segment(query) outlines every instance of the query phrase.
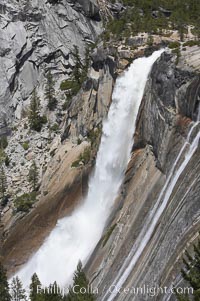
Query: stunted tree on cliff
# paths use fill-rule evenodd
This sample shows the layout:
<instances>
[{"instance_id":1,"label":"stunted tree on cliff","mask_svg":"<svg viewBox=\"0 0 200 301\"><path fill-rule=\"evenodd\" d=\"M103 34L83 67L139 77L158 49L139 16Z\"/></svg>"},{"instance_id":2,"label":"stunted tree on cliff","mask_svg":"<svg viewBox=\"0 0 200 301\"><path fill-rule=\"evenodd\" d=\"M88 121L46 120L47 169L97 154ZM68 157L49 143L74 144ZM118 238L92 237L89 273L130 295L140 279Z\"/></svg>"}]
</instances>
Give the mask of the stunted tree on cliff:
<instances>
[{"instance_id":1,"label":"stunted tree on cliff","mask_svg":"<svg viewBox=\"0 0 200 301\"><path fill-rule=\"evenodd\" d=\"M32 95L30 106L29 117L29 124L31 129L39 132L41 130L42 126L42 122L39 111L40 104L40 100L37 94L36 89L34 89Z\"/></svg>"},{"instance_id":2,"label":"stunted tree on cliff","mask_svg":"<svg viewBox=\"0 0 200 301\"><path fill-rule=\"evenodd\" d=\"M7 180L6 176L5 171L2 164L0 162L0 198L3 200L5 196L7 189Z\"/></svg>"},{"instance_id":3,"label":"stunted tree on cliff","mask_svg":"<svg viewBox=\"0 0 200 301\"><path fill-rule=\"evenodd\" d=\"M50 70L49 70L46 76L45 93L45 98L48 102L48 107L50 111L51 109L51 111L55 109L57 104L57 101L55 97L55 90L54 86L55 84L51 73Z\"/></svg>"},{"instance_id":4,"label":"stunted tree on cliff","mask_svg":"<svg viewBox=\"0 0 200 301\"><path fill-rule=\"evenodd\" d=\"M35 161L33 160L31 167L29 171L29 178L28 178L34 192L37 190L38 182L38 168Z\"/></svg>"}]
</instances>

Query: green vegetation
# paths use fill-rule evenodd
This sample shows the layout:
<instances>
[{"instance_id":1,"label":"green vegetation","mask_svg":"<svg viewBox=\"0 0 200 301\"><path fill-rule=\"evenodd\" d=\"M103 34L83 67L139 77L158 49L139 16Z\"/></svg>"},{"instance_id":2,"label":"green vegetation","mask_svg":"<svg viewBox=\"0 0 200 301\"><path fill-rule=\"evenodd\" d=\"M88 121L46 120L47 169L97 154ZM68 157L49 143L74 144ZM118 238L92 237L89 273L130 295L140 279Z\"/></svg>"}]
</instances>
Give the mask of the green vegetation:
<instances>
[{"instance_id":1,"label":"green vegetation","mask_svg":"<svg viewBox=\"0 0 200 301\"><path fill-rule=\"evenodd\" d=\"M10 160L7 154L5 158L5 163L6 167L8 167L10 163Z\"/></svg>"},{"instance_id":2,"label":"green vegetation","mask_svg":"<svg viewBox=\"0 0 200 301\"><path fill-rule=\"evenodd\" d=\"M33 161L31 167L29 171L29 177L28 179L32 187L32 191L34 192L37 191L38 187L38 168L35 161Z\"/></svg>"},{"instance_id":3,"label":"green vegetation","mask_svg":"<svg viewBox=\"0 0 200 301\"><path fill-rule=\"evenodd\" d=\"M95 296L90 292L88 292L89 281L87 279L85 274L83 270L81 260L78 264L77 269L74 274L73 281L73 287L77 287L77 290L75 294L73 291L71 286L69 289L69 293L67 296L66 301L95 301ZM82 294L80 290L81 288L85 288L86 293Z\"/></svg>"},{"instance_id":4,"label":"green vegetation","mask_svg":"<svg viewBox=\"0 0 200 301\"><path fill-rule=\"evenodd\" d=\"M48 120L47 119L46 115L42 115L44 116L40 116L40 121L42 125L47 123Z\"/></svg>"},{"instance_id":5,"label":"green vegetation","mask_svg":"<svg viewBox=\"0 0 200 301\"><path fill-rule=\"evenodd\" d=\"M20 280L18 276L12 279L10 292L12 301L25 301L27 300L26 296L25 291L23 288L22 282Z\"/></svg>"},{"instance_id":6,"label":"green vegetation","mask_svg":"<svg viewBox=\"0 0 200 301\"><path fill-rule=\"evenodd\" d=\"M9 291L9 286L6 274L6 271L3 266L1 262L0 263L0 295L1 301L11 301L11 297Z\"/></svg>"},{"instance_id":7,"label":"green vegetation","mask_svg":"<svg viewBox=\"0 0 200 301\"><path fill-rule=\"evenodd\" d=\"M131 35L131 34L135 35L141 32L146 32L150 34L163 34L163 31L167 29L174 30L178 30L182 41L187 30L187 26L192 24L195 28L194 31L197 36L200 36L200 31L199 27L200 19L199 13L200 9L200 1L196 0L126 0L122 0L122 3L128 8L121 14L119 18L111 19L106 26L106 30L103 35L104 38L107 42L111 36L118 39L122 37L127 37ZM112 1L113 3L116 1Z\"/></svg>"},{"instance_id":8,"label":"green vegetation","mask_svg":"<svg viewBox=\"0 0 200 301\"><path fill-rule=\"evenodd\" d=\"M63 91L67 91L71 90L70 91L71 96L73 96L77 94L80 89L81 88L80 83L79 84L76 80L72 80L68 79L70 80L66 80L61 83L60 88Z\"/></svg>"},{"instance_id":9,"label":"green vegetation","mask_svg":"<svg viewBox=\"0 0 200 301\"><path fill-rule=\"evenodd\" d=\"M33 90L30 106L29 116L29 121L30 129L40 132L42 128L42 125L46 123L47 121L47 120L46 116L40 116L40 111L39 113L40 105L40 100L37 94L36 89Z\"/></svg>"},{"instance_id":10,"label":"green vegetation","mask_svg":"<svg viewBox=\"0 0 200 301\"><path fill-rule=\"evenodd\" d=\"M71 103L71 99L68 97L67 97L63 105L62 104L62 108L64 111L67 110Z\"/></svg>"},{"instance_id":11,"label":"green vegetation","mask_svg":"<svg viewBox=\"0 0 200 301\"><path fill-rule=\"evenodd\" d=\"M177 300L182 301L188 301L192 300L195 301L199 301L200 299L200 239L197 244L193 246L194 250L194 254L193 256L189 254L189 252L185 251L185 256L183 259L183 261L185 268L182 269L182 274L183 278L193 289L193 296L190 296L186 294L181 294L177 292L179 291L176 292Z\"/></svg>"},{"instance_id":12,"label":"green vegetation","mask_svg":"<svg viewBox=\"0 0 200 301\"><path fill-rule=\"evenodd\" d=\"M29 148L29 143L30 142L26 141L22 143L22 148L23 146L24 150L28 150Z\"/></svg>"},{"instance_id":13,"label":"green vegetation","mask_svg":"<svg viewBox=\"0 0 200 301\"><path fill-rule=\"evenodd\" d=\"M85 164L89 163L91 156L91 149L92 148L88 147L84 149L83 153L81 153L78 159L72 163L71 167L79 167L81 162L83 165L87 165Z\"/></svg>"},{"instance_id":14,"label":"green vegetation","mask_svg":"<svg viewBox=\"0 0 200 301\"><path fill-rule=\"evenodd\" d=\"M95 297L92 293L88 288L89 286L89 282L83 270L82 264L83 263L79 262L76 270L73 277L73 283L72 287L69 287L69 292L66 296L62 294L62 288L59 287L56 282L55 282L47 287L43 287L36 273L32 276L31 280L29 296L28 300L33 301L95 301ZM11 289L9 294L9 287L6 272L1 263L0 264L0 301L23 301L27 300L25 293L26 293L23 287L21 280L17 277L13 278L11 284Z\"/></svg>"},{"instance_id":15,"label":"green vegetation","mask_svg":"<svg viewBox=\"0 0 200 301\"><path fill-rule=\"evenodd\" d=\"M200 41L195 40L191 40L186 42L183 44L184 47L189 46L190 47L195 46L197 46L195 45L200 46Z\"/></svg>"},{"instance_id":16,"label":"green vegetation","mask_svg":"<svg viewBox=\"0 0 200 301\"><path fill-rule=\"evenodd\" d=\"M177 58L176 56L176 66L179 62L179 60L181 56L180 48L175 48L177 49L173 49L172 52L172 53L176 54Z\"/></svg>"},{"instance_id":17,"label":"green vegetation","mask_svg":"<svg viewBox=\"0 0 200 301\"><path fill-rule=\"evenodd\" d=\"M58 132L59 128L59 125L56 123L54 123L53 126L52 125L50 129L55 132Z\"/></svg>"},{"instance_id":18,"label":"green vegetation","mask_svg":"<svg viewBox=\"0 0 200 301\"><path fill-rule=\"evenodd\" d=\"M6 155L4 149L0 148L0 165L4 163L5 161Z\"/></svg>"},{"instance_id":19,"label":"green vegetation","mask_svg":"<svg viewBox=\"0 0 200 301\"><path fill-rule=\"evenodd\" d=\"M83 83L86 79L89 65L89 53L90 49L88 47L86 50L85 54L85 58L84 62L82 62L80 57L78 47L74 45L74 49L72 54L74 58L75 62L75 66L74 66L71 78L63 81L60 86L60 88L62 91L66 91L68 97L72 97L77 94L79 90L80 90Z\"/></svg>"},{"instance_id":20,"label":"green vegetation","mask_svg":"<svg viewBox=\"0 0 200 301\"><path fill-rule=\"evenodd\" d=\"M170 49L174 49L180 47L180 43L176 41L174 42L170 42L168 46Z\"/></svg>"},{"instance_id":21,"label":"green vegetation","mask_svg":"<svg viewBox=\"0 0 200 301\"><path fill-rule=\"evenodd\" d=\"M55 97L55 87L54 89L55 84L53 80L52 74L51 74L50 70L49 70L46 76L45 93L45 98L48 102L48 107L50 111L54 110L56 108L57 104L57 99Z\"/></svg>"},{"instance_id":22,"label":"green vegetation","mask_svg":"<svg viewBox=\"0 0 200 301\"><path fill-rule=\"evenodd\" d=\"M88 136L87 134L89 140L90 140L92 148L94 146L98 146L98 143L100 139L102 131L102 129L100 126L99 128L93 129L90 131L89 130Z\"/></svg>"},{"instance_id":23,"label":"green vegetation","mask_svg":"<svg viewBox=\"0 0 200 301\"><path fill-rule=\"evenodd\" d=\"M107 231L102 240L102 243L103 247L104 247L109 239L117 224L115 224L111 226Z\"/></svg>"},{"instance_id":24,"label":"green vegetation","mask_svg":"<svg viewBox=\"0 0 200 301\"><path fill-rule=\"evenodd\" d=\"M30 193L26 193L18 197L14 200L14 205L16 209L16 212L28 212L32 207L36 200L36 193L34 192Z\"/></svg>"},{"instance_id":25,"label":"green vegetation","mask_svg":"<svg viewBox=\"0 0 200 301\"><path fill-rule=\"evenodd\" d=\"M0 199L3 201L6 196L7 186L7 180L4 168L2 164L0 166Z\"/></svg>"},{"instance_id":26,"label":"green vegetation","mask_svg":"<svg viewBox=\"0 0 200 301\"><path fill-rule=\"evenodd\" d=\"M6 148L8 145L7 137L5 136L4 136L0 138L0 148L2 149L6 149Z\"/></svg>"}]
</instances>

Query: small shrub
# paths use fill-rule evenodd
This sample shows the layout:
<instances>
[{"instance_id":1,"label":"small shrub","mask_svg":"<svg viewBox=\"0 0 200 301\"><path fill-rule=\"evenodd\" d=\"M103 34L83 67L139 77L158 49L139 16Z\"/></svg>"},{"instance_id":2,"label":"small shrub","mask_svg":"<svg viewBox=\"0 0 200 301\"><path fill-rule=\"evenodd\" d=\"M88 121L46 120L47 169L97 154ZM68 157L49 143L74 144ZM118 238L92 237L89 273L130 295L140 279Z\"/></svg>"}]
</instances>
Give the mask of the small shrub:
<instances>
[{"instance_id":1,"label":"small shrub","mask_svg":"<svg viewBox=\"0 0 200 301\"><path fill-rule=\"evenodd\" d=\"M89 163L91 156L91 149L92 148L88 147L84 149L83 153L81 153L78 159L72 163L71 167L79 167L81 162L82 163L85 165L88 163Z\"/></svg>"},{"instance_id":2,"label":"small shrub","mask_svg":"<svg viewBox=\"0 0 200 301\"><path fill-rule=\"evenodd\" d=\"M50 156L53 157L54 157L56 150L57 149L53 149L50 153Z\"/></svg>"},{"instance_id":3,"label":"small shrub","mask_svg":"<svg viewBox=\"0 0 200 301\"><path fill-rule=\"evenodd\" d=\"M181 53L179 48L175 49L171 52L175 54L176 54L177 58L176 59L176 66L178 64L181 56Z\"/></svg>"},{"instance_id":4,"label":"small shrub","mask_svg":"<svg viewBox=\"0 0 200 301\"><path fill-rule=\"evenodd\" d=\"M92 146L97 145L98 143L98 141L101 135L102 130L100 129L102 128L97 128L95 129L94 129L90 131L89 131L88 135L88 139L90 140Z\"/></svg>"},{"instance_id":5,"label":"small shrub","mask_svg":"<svg viewBox=\"0 0 200 301\"><path fill-rule=\"evenodd\" d=\"M79 159L75 161L71 164L72 169L74 167L75 168L79 167L80 164L80 160Z\"/></svg>"},{"instance_id":6,"label":"small shrub","mask_svg":"<svg viewBox=\"0 0 200 301\"><path fill-rule=\"evenodd\" d=\"M89 147L87 147L80 156L79 159L80 162L83 162L84 165L88 163L90 161L91 153L91 148Z\"/></svg>"},{"instance_id":7,"label":"small shrub","mask_svg":"<svg viewBox=\"0 0 200 301\"><path fill-rule=\"evenodd\" d=\"M8 145L7 137L5 136L4 136L0 138L0 148L5 149L6 149L6 148Z\"/></svg>"},{"instance_id":8,"label":"small shrub","mask_svg":"<svg viewBox=\"0 0 200 301\"><path fill-rule=\"evenodd\" d=\"M170 42L168 46L170 49L174 49L180 47L180 43L176 41L174 42Z\"/></svg>"},{"instance_id":9,"label":"small shrub","mask_svg":"<svg viewBox=\"0 0 200 301\"><path fill-rule=\"evenodd\" d=\"M16 209L16 212L28 212L32 207L36 200L36 193L34 192L30 193L26 193L18 197L14 200L14 205Z\"/></svg>"},{"instance_id":10,"label":"small shrub","mask_svg":"<svg viewBox=\"0 0 200 301\"><path fill-rule=\"evenodd\" d=\"M5 161L5 165L8 167L10 163L10 160L8 156L6 154Z\"/></svg>"},{"instance_id":11,"label":"small shrub","mask_svg":"<svg viewBox=\"0 0 200 301\"><path fill-rule=\"evenodd\" d=\"M103 243L103 247L104 247L109 239L117 224L115 224L109 228L103 238L103 242L101 243Z\"/></svg>"},{"instance_id":12,"label":"small shrub","mask_svg":"<svg viewBox=\"0 0 200 301\"><path fill-rule=\"evenodd\" d=\"M81 87L81 84L74 80L67 80L63 81L60 85L60 89L63 91L69 91L71 96L73 96L77 94Z\"/></svg>"},{"instance_id":13,"label":"small shrub","mask_svg":"<svg viewBox=\"0 0 200 301\"><path fill-rule=\"evenodd\" d=\"M2 207L4 207L8 204L9 198L9 196L4 196L1 201L1 203L0 203Z\"/></svg>"},{"instance_id":14,"label":"small shrub","mask_svg":"<svg viewBox=\"0 0 200 301\"><path fill-rule=\"evenodd\" d=\"M48 120L47 119L46 115L45 115L41 116L40 120L41 118L41 123L44 124L46 124Z\"/></svg>"},{"instance_id":15,"label":"small shrub","mask_svg":"<svg viewBox=\"0 0 200 301\"><path fill-rule=\"evenodd\" d=\"M67 110L70 105L71 101L69 98L67 98L62 106L62 108L64 111Z\"/></svg>"},{"instance_id":16,"label":"small shrub","mask_svg":"<svg viewBox=\"0 0 200 301\"><path fill-rule=\"evenodd\" d=\"M51 128L52 131L57 132L59 130L59 126L56 122Z\"/></svg>"},{"instance_id":17,"label":"small shrub","mask_svg":"<svg viewBox=\"0 0 200 301\"><path fill-rule=\"evenodd\" d=\"M26 142L22 143L22 147L23 147L25 151L29 149L29 145L28 141L24 141Z\"/></svg>"},{"instance_id":18,"label":"small shrub","mask_svg":"<svg viewBox=\"0 0 200 301\"><path fill-rule=\"evenodd\" d=\"M200 41L191 40L186 42L183 44L184 47L189 46L189 47L196 46L196 45L199 46L200 45Z\"/></svg>"},{"instance_id":19,"label":"small shrub","mask_svg":"<svg viewBox=\"0 0 200 301\"><path fill-rule=\"evenodd\" d=\"M81 141L80 137L79 139L78 137L77 144L80 145L82 141Z\"/></svg>"},{"instance_id":20,"label":"small shrub","mask_svg":"<svg viewBox=\"0 0 200 301\"><path fill-rule=\"evenodd\" d=\"M48 105L48 109L51 111L55 110L55 109L57 106L58 101L57 100L55 97L52 97L50 101L49 99Z\"/></svg>"},{"instance_id":21,"label":"small shrub","mask_svg":"<svg viewBox=\"0 0 200 301\"><path fill-rule=\"evenodd\" d=\"M6 155L4 150L0 148L0 164L4 162L5 161Z\"/></svg>"}]
</instances>

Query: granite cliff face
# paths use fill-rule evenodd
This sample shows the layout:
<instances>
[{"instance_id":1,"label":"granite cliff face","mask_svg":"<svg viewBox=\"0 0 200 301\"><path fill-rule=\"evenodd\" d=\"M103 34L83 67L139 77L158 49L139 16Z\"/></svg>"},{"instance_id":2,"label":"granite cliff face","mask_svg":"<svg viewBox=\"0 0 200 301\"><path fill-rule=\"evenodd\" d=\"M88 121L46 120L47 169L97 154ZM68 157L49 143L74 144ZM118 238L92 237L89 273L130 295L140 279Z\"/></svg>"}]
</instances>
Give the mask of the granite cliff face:
<instances>
[{"instance_id":1,"label":"granite cliff face","mask_svg":"<svg viewBox=\"0 0 200 301\"><path fill-rule=\"evenodd\" d=\"M148 81L138 117L136 134L132 157L126 172L126 176L112 216L104 236L97 247L87 267L88 272L93 285L99 287L100 294L97 300L108 300L109 294L105 297L106 292L110 285L117 284L116 278L123 264L127 261L126 267L130 266L134 260L134 252L143 242L152 224L148 224L149 217L154 210L157 201L161 195L159 206L161 207L167 196L161 192L168 179L172 176L172 180L170 185L168 201L164 210L155 224L154 229L146 243L143 251L128 275L125 282L121 282L123 289L142 287L170 287L178 282L181 264L181 257L185 248L198 236L199 222L199 200L200 191L199 178L200 164L198 147L180 177L173 183L187 152L187 148L199 131L199 124L194 126L197 117L199 105L199 75L190 70L176 66L174 57L169 54L163 54L160 59L154 65ZM174 295L161 294L151 297L146 293L137 295L121 292L114 300L154 300L174 300ZM178 161L175 162L178 155L188 136L189 132L194 125L192 134ZM120 273L120 279L125 270L125 266Z\"/></svg>"},{"instance_id":2,"label":"granite cliff face","mask_svg":"<svg viewBox=\"0 0 200 301\"><path fill-rule=\"evenodd\" d=\"M1 1L0 8L0 38L1 42L0 49L0 65L1 69L0 82L1 87L0 98L0 128L2 133L7 130L7 125L13 117L21 118L22 112L29 102L29 97L36 85L42 94L44 82L44 77L47 70L51 70L58 86L61 80L68 77L71 73L74 63L71 54L74 45L78 46L82 59L83 57L87 43L93 43L102 29L101 19L99 13L99 8L95 0L87 1L60 1L55 5L51 4L47 1L21 1L8 0L8 1Z\"/></svg>"},{"instance_id":3,"label":"granite cliff face","mask_svg":"<svg viewBox=\"0 0 200 301\"><path fill-rule=\"evenodd\" d=\"M40 164L40 179L39 200L28 215L18 214L13 215L13 200L11 199L5 208L3 208L1 221L3 229L3 233L1 249L1 253L10 272L15 271L16 266L23 264L26 259L38 248L48 234L56 224L58 219L70 213L74 207L85 194L87 190L87 180L94 163L101 133L101 126L103 118L106 116L111 101L111 97L114 81L113 74L115 67L114 61L111 57L99 61L101 66L97 69L94 64L89 71L87 80L80 92L73 99L71 104L65 113L59 132L53 135L53 139L49 140L48 131L46 136L46 129L44 128L40 135L34 134L31 140L29 131L24 130L24 125L27 121L27 117L20 122L21 125L10 141L6 151L9 152L15 144L15 153L10 152L10 158L14 161L18 158L14 171L12 165L6 169L9 181L9 187L10 195L21 194L30 190L30 186L27 180L27 173L31 163L31 159L35 158ZM80 158L80 156L88 147L90 150L90 161L85 165L81 161L79 166L73 168L73 163ZM18 140L22 134L25 140L30 139L28 151L23 150ZM19 161L23 159L25 163L22 166ZM23 191L19 191L19 187L23 187Z\"/></svg>"},{"instance_id":4,"label":"granite cliff face","mask_svg":"<svg viewBox=\"0 0 200 301\"><path fill-rule=\"evenodd\" d=\"M2 71L0 75L0 136L6 133L10 135L6 151L10 159L10 166L5 167L9 186L10 202L2 209L1 224L1 254L10 274L16 271L38 248L55 225L58 219L70 213L78 203L87 190L88 177L93 167L101 133L101 124L109 109L113 87L117 72L119 75L132 59L145 54L145 49L148 38L130 38L129 43L139 43L137 50L129 51L120 46L117 53L100 47L94 49L86 80L77 95L73 97L67 109L62 109L65 95L59 88L61 80L70 78L74 64L72 53L74 45L78 46L80 57L84 59L86 46L93 43L102 30L102 25L99 4L94 0L64 0L55 5L51 4L47 1L1 1L0 8L0 65ZM135 243L138 245L140 236L165 184L174 166L173 175L178 171L190 146L200 129L199 125L193 126L198 118L200 95L199 58L200 52L198 45L182 51L178 66L176 56L165 52L154 65L146 86L145 92L138 116L136 133L131 157L123 184L104 234L86 266L86 270L92 284L99 287L98 300L102 300L105 288L112 284ZM124 287L140 287L144 285L165 287L177 283L183 250L196 238L199 227L200 164L198 148L171 190L167 206L160 216L155 228L139 259L124 283ZM46 112L50 124L58 123L58 130L53 132L45 125L40 134L30 131L26 127L28 120L24 113L27 109L34 86L37 86L41 100L42 111L46 111L46 103L43 97L45 74L50 69L56 82L58 106L55 112ZM13 216L13 197L28 192L30 188L27 178L32 159L39 162L40 187L38 201L27 215L19 213ZM89 146L91 150L90 160L86 165L82 162L76 167L71 166ZM149 300L149 296L136 296L120 294L115 300ZM115 7L111 5L110 10L117 14L124 7ZM176 164L176 159L185 142L186 146ZM152 300L166 300L167 296L159 295ZM21 145L28 141L30 149L26 150ZM108 7L101 6L102 10L108 11ZM188 134L193 127L193 129L187 143ZM15 127L11 134L11 125Z\"/></svg>"}]
</instances>

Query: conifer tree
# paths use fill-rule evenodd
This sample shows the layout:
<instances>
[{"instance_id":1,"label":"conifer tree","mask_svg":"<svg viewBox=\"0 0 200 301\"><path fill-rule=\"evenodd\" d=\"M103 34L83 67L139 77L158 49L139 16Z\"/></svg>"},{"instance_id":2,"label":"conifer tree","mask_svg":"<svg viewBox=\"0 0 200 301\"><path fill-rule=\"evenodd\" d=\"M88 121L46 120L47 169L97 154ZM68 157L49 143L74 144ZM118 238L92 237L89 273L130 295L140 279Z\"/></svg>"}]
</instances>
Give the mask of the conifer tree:
<instances>
[{"instance_id":1,"label":"conifer tree","mask_svg":"<svg viewBox=\"0 0 200 301\"><path fill-rule=\"evenodd\" d=\"M31 167L29 171L29 181L31 184L33 191L35 192L37 191L38 181L38 168L35 161L33 160Z\"/></svg>"},{"instance_id":2,"label":"conifer tree","mask_svg":"<svg viewBox=\"0 0 200 301\"><path fill-rule=\"evenodd\" d=\"M48 289L45 290L45 295L44 293L45 299L45 301L62 301L63 299L63 297L56 282L54 282L54 283L50 285Z\"/></svg>"},{"instance_id":3,"label":"conifer tree","mask_svg":"<svg viewBox=\"0 0 200 301\"><path fill-rule=\"evenodd\" d=\"M57 102L56 98L55 97L55 90L54 86L55 84L53 80L52 74L51 74L50 70L49 70L46 76L45 94L45 98L48 102L48 106L49 110L54 110L56 108Z\"/></svg>"},{"instance_id":4,"label":"conifer tree","mask_svg":"<svg viewBox=\"0 0 200 301\"><path fill-rule=\"evenodd\" d=\"M36 273L34 273L31 279L30 290L30 297L29 295L30 301L41 301L45 300L44 297L44 296L43 292L40 291L41 283Z\"/></svg>"},{"instance_id":5,"label":"conifer tree","mask_svg":"<svg viewBox=\"0 0 200 301\"><path fill-rule=\"evenodd\" d=\"M194 298L190 300L190 296L187 295L189 294L180 294L176 293L177 297L177 300L182 301L187 301L191 300L198 301L200 300L200 240L199 240L197 245L194 245L194 256L191 256L186 250L185 254L186 256L183 260L185 267L181 272L184 279L184 280L188 282L193 289L194 291Z\"/></svg>"},{"instance_id":6,"label":"conifer tree","mask_svg":"<svg viewBox=\"0 0 200 301\"><path fill-rule=\"evenodd\" d=\"M12 279L11 288L11 295L12 301L26 301L27 299L25 290L23 288L22 282L20 280L18 276L17 276Z\"/></svg>"},{"instance_id":7,"label":"conifer tree","mask_svg":"<svg viewBox=\"0 0 200 301\"><path fill-rule=\"evenodd\" d=\"M82 65L81 59L79 54L78 47L74 45L74 50L73 54L75 61L75 65L73 71L74 79L78 82L76 83L81 84L82 71L81 73L81 71L83 66Z\"/></svg>"},{"instance_id":8,"label":"conifer tree","mask_svg":"<svg viewBox=\"0 0 200 301\"><path fill-rule=\"evenodd\" d=\"M71 286L69 289L69 293L67 297L67 301L94 301L95 299L94 295L88 290L89 285L89 281L88 281L86 276L83 270L81 261L80 260L77 266L77 269L74 274L73 281L73 287L77 286L76 290L76 294L73 290ZM79 292L80 289L82 289L85 288L85 293Z\"/></svg>"},{"instance_id":9,"label":"conifer tree","mask_svg":"<svg viewBox=\"0 0 200 301\"><path fill-rule=\"evenodd\" d=\"M39 113L40 101L40 100L37 94L36 89L33 90L30 106L29 119L29 124L31 129L39 132L41 130L42 126L42 121Z\"/></svg>"},{"instance_id":10,"label":"conifer tree","mask_svg":"<svg viewBox=\"0 0 200 301\"><path fill-rule=\"evenodd\" d=\"M0 300L3 301L11 301L11 297L9 291L9 287L6 274L6 271L3 266L1 262L0 263Z\"/></svg>"},{"instance_id":11,"label":"conifer tree","mask_svg":"<svg viewBox=\"0 0 200 301\"><path fill-rule=\"evenodd\" d=\"M2 164L0 164L0 198L3 200L5 196L7 189L7 181L5 172Z\"/></svg>"}]
</instances>

